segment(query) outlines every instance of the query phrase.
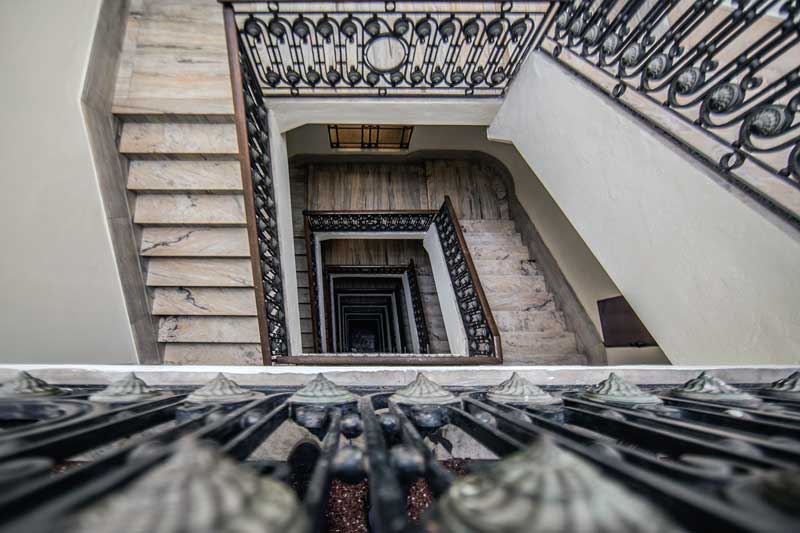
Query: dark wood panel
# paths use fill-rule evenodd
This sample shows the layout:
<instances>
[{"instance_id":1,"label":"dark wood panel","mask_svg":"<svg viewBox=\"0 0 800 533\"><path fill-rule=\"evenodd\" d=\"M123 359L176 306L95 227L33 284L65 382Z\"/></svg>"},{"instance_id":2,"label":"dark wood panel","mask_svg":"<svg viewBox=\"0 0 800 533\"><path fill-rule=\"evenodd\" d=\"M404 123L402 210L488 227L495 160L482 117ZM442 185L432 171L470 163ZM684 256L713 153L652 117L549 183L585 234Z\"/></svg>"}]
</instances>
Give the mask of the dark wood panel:
<instances>
[{"instance_id":1,"label":"dark wood panel","mask_svg":"<svg viewBox=\"0 0 800 533\"><path fill-rule=\"evenodd\" d=\"M657 346L657 343L623 296L619 296L598 301L598 306L605 347L634 347Z\"/></svg>"}]
</instances>

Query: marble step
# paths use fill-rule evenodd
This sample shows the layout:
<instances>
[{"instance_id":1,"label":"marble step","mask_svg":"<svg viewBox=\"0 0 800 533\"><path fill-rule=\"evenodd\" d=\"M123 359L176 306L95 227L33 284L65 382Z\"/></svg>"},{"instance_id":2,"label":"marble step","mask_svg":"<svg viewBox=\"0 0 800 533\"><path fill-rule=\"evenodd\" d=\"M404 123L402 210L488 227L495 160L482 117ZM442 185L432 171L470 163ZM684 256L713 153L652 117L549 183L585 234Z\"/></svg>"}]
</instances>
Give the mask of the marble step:
<instances>
[{"instance_id":1,"label":"marble step","mask_svg":"<svg viewBox=\"0 0 800 533\"><path fill-rule=\"evenodd\" d=\"M124 122L119 143L119 152L130 157L158 157L169 156L204 157L224 157L232 159L238 154L238 148L235 125L230 123L152 123Z\"/></svg>"},{"instance_id":2,"label":"marble step","mask_svg":"<svg viewBox=\"0 0 800 533\"><path fill-rule=\"evenodd\" d=\"M252 265L250 259L204 258L150 258L147 264L146 285L154 287L180 286L187 287L253 287Z\"/></svg>"},{"instance_id":3,"label":"marble step","mask_svg":"<svg viewBox=\"0 0 800 533\"><path fill-rule=\"evenodd\" d=\"M204 191L233 192L240 192L242 188L242 182L239 161L206 161L200 160L194 161L172 160L168 161L156 160L135 160L130 162L127 186L129 190L140 192Z\"/></svg>"},{"instance_id":4,"label":"marble step","mask_svg":"<svg viewBox=\"0 0 800 533\"><path fill-rule=\"evenodd\" d=\"M432 293L436 293L435 281L432 275L421 275L417 274L417 283L419 288L420 294L426 293L430 294Z\"/></svg>"},{"instance_id":5,"label":"marble step","mask_svg":"<svg viewBox=\"0 0 800 533\"><path fill-rule=\"evenodd\" d=\"M246 223L244 207L244 197L240 194L217 194L185 193L183 194L140 194L136 196L134 211L134 222L138 224L167 225L184 224L213 225L242 225Z\"/></svg>"},{"instance_id":6,"label":"marble step","mask_svg":"<svg viewBox=\"0 0 800 533\"><path fill-rule=\"evenodd\" d=\"M260 344L220 344L198 343L165 343L163 357L163 364L172 365L263 365Z\"/></svg>"},{"instance_id":7,"label":"marble step","mask_svg":"<svg viewBox=\"0 0 800 533\"><path fill-rule=\"evenodd\" d=\"M531 354L527 353L519 354L506 354L504 351L503 358L503 364L508 365L546 365L557 366L580 365L587 365L587 360L585 356L576 352L561 354Z\"/></svg>"},{"instance_id":8,"label":"marble step","mask_svg":"<svg viewBox=\"0 0 800 533\"><path fill-rule=\"evenodd\" d=\"M511 234L516 232L514 222L510 220L492 220L470 219L459 220L462 230L465 234L465 238L467 233L486 233Z\"/></svg>"},{"instance_id":9,"label":"marble step","mask_svg":"<svg viewBox=\"0 0 800 533\"><path fill-rule=\"evenodd\" d=\"M501 334L501 339L503 354L508 355L540 354L557 355L578 353L574 334L568 333L562 333L555 335L549 333L529 332L508 332Z\"/></svg>"},{"instance_id":10,"label":"marble step","mask_svg":"<svg viewBox=\"0 0 800 533\"><path fill-rule=\"evenodd\" d=\"M548 310L549 311L493 311L493 316L498 327L501 332L541 332L548 331L553 332L566 331L566 325L563 316L561 312Z\"/></svg>"},{"instance_id":11,"label":"marble step","mask_svg":"<svg viewBox=\"0 0 800 533\"><path fill-rule=\"evenodd\" d=\"M528 259L520 261L496 260L485 259L483 260L474 260L473 262L480 277L492 275L509 275L520 274L524 275L533 274L540 275L535 262Z\"/></svg>"},{"instance_id":12,"label":"marble step","mask_svg":"<svg viewBox=\"0 0 800 533\"><path fill-rule=\"evenodd\" d=\"M247 231L246 227L187 227L143 227L141 235L140 254L144 256L203 257L250 257L249 244Z\"/></svg>"},{"instance_id":13,"label":"marble step","mask_svg":"<svg viewBox=\"0 0 800 533\"><path fill-rule=\"evenodd\" d=\"M506 246L512 246L514 247L523 246L520 233L503 234L481 233L470 233L465 235L465 239L470 250L474 247L487 245Z\"/></svg>"},{"instance_id":14,"label":"marble step","mask_svg":"<svg viewBox=\"0 0 800 533\"><path fill-rule=\"evenodd\" d=\"M489 305L493 313L500 311L552 311L556 310L554 301L552 296L549 292L545 291L487 291L486 294Z\"/></svg>"},{"instance_id":15,"label":"marble step","mask_svg":"<svg viewBox=\"0 0 800 533\"><path fill-rule=\"evenodd\" d=\"M484 292L495 291L511 291L526 292L530 291L541 292L546 292L547 290L544 278L540 275L521 275L517 274L507 275L481 275L479 272L479 278L484 289Z\"/></svg>"},{"instance_id":16,"label":"marble step","mask_svg":"<svg viewBox=\"0 0 800 533\"><path fill-rule=\"evenodd\" d=\"M449 354L450 350L449 343L445 340L445 341L429 339L429 353L436 354Z\"/></svg>"},{"instance_id":17,"label":"marble step","mask_svg":"<svg viewBox=\"0 0 800 533\"><path fill-rule=\"evenodd\" d=\"M152 290L152 315L191 315L236 316L256 316L255 296L252 288L196 288L177 287L173 288L157 288Z\"/></svg>"},{"instance_id":18,"label":"marble step","mask_svg":"<svg viewBox=\"0 0 800 533\"><path fill-rule=\"evenodd\" d=\"M469 250L473 261L478 260L491 260L514 261L519 261L528 260L529 256L527 248L521 245L516 246L490 245L484 245L472 246L468 245Z\"/></svg>"},{"instance_id":19,"label":"marble step","mask_svg":"<svg viewBox=\"0 0 800 533\"><path fill-rule=\"evenodd\" d=\"M158 329L158 341L170 343L260 343L258 322L256 317L211 317L189 316L169 316L160 318Z\"/></svg>"}]
</instances>

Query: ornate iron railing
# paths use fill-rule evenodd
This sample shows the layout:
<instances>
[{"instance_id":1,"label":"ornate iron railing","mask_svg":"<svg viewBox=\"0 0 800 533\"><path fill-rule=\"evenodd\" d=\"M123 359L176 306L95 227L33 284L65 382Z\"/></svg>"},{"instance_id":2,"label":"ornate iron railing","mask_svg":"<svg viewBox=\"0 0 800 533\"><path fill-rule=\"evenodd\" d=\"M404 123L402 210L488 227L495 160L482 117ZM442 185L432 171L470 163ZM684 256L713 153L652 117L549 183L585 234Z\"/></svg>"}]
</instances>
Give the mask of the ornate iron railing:
<instances>
[{"instance_id":1,"label":"ornate iron railing","mask_svg":"<svg viewBox=\"0 0 800 533\"><path fill-rule=\"evenodd\" d=\"M562 5L541 46L561 62L711 164L727 175L737 175L737 184L760 194L765 201L782 203L790 192L800 190L800 124L796 120L800 101L800 2L793 0L659 0L583 0ZM787 194L772 179L763 180L765 173L790 186Z\"/></svg>"},{"instance_id":2,"label":"ornate iron railing","mask_svg":"<svg viewBox=\"0 0 800 533\"><path fill-rule=\"evenodd\" d=\"M424 309L417 277L415 262L411 259L405 273L407 279L411 296L411 300L410 304L412 309L419 343L419 353L428 353L430 350L430 345L427 326Z\"/></svg>"},{"instance_id":3,"label":"ornate iron railing","mask_svg":"<svg viewBox=\"0 0 800 533\"><path fill-rule=\"evenodd\" d=\"M322 232L347 233L425 233L429 228L435 212L426 210L408 211L304 211L304 224L309 277L309 288L312 311L312 322L314 334L315 348L318 353L325 351L328 346L328 336L323 334L320 309L321 303L318 294L323 281L319 279L318 266L321 259L317 257L317 241L316 234Z\"/></svg>"},{"instance_id":4,"label":"ornate iron railing","mask_svg":"<svg viewBox=\"0 0 800 533\"><path fill-rule=\"evenodd\" d=\"M499 330L496 326L492 312L485 295L450 198L446 195L444 203L434 218L435 223L463 324L467 335L469 355L479 357L492 357L502 362L502 351Z\"/></svg>"},{"instance_id":5,"label":"ornate iron railing","mask_svg":"<svg viewBox=\"0 0 800 533\"><path fill-rule=\"evenodd\" d=\"M537 45L560 0L486 2L471 0L456 2L424 2L366 1L336 2L260 2L220 0L236 9L236 27L242 39L244 53L257 75L264 96L421 95L497 96L504 93L529 50Z\"/></svg>"},{"instance_id":6,"label":"ornate iron railing","mask_svg":"<svg viewBox=\"0 0 800 533\"><path fill-rule=\"evenodd\" d=\"M300 389L269 386L241 387L221 374L203 387L151 387L131 374L105 388L96 384L55 386L23 373L0 387L0 531L73 532L285 531L291 533L369 530L378 533L417 531L542 531L571 533L577 531L796 531L800 525L797 503L800 461L800 372L775 382L732 386L705 372L681 385L634 385L613 374L594 386L539 387L517 374L494 386L443 388L422 374L401 389L371 387L367 382L346 390L320 375Z\"/></svg>"},{"instance_id":7,"label":"ornate iron railing","mask_svg":"<svg viewBox=\"0 0 800 533\"><path fill-rule=\"evenodd\" d=\"M502 351L499 332L470 255L454 209L448 196L439 211L335 211L329 212L305 211L305 229L313 328L315 333L315 345L318 352L328 345L328 336L323 334L320 310L318 269L317 232L354 233L414 233L423 234L435 223L467 338L468 358L460 357L412 360L405 358L396 358L399 364L416 362L422 364L495 364L502 361ZM310 358L303 355L302 359L283 359L282 362L294 362L344 364L359 361L339 356L332 358ZM380 363L388 363L388 358L369 358Z\"/></svg>"},{"instance_id":8,"label":"ornate iron railing","mask_svg":"<svg viewBox=\"0 0 800 533\"><path fill-rule=\"evenodd\" d=\"M251 256L254 278L262 355L265 364L273 364L275 357L286 356L289 352L276 207L270 155L268 113L253 71L243 54L238 53L240 44L236 35L227 31L230 66L237 132ZM226 27L233 23L233 10L225 9Z\"/></svg>"}]
</instances>

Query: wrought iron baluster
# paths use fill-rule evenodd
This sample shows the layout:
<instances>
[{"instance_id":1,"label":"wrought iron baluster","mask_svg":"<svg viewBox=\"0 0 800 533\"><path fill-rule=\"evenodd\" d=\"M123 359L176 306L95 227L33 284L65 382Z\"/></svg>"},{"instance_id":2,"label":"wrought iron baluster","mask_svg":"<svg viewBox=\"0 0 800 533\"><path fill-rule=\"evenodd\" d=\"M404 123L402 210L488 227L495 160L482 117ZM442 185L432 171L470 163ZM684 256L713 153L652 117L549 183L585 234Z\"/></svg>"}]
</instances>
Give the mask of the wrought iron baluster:
<instances>
[{"instance_id":1,"label":"wrought iron baluster","mask_svg":"<svg viewBox=\"0 0 800 533\"><path fill-rule=\"evenodd\" d=\"M445 202L434 218L435 223L442 249L468 341L468 355L495 357L502 361L502 352L499 332L470 256L453 207L449 197L445 197Z\"/></svg>"}]
</instances>

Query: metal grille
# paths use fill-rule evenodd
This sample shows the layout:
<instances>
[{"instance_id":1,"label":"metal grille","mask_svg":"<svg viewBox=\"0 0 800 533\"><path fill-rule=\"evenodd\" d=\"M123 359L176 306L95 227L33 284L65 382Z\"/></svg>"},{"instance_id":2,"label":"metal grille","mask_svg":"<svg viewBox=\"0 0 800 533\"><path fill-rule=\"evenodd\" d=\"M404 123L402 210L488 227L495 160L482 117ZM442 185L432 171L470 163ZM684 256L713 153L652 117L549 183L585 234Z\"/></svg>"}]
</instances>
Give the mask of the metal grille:
<instances>
[{"instance_id":1,"label":"metal grille","mask_svg":"<svg viewBox=\"0 0 800 533\"><path fill-rule=\"evenodd\" d=\"M276 2L258 4L246 1L225 2L236 9L236 29L244 44L243 51L256 73L265 96L400 95L435 96L495 96L503 94L529 49L537 44L558 3L544 0L492 2L468 0L460 2Z\"/></svg>"},{"instance_id":2,"label":"metal grille","mask_svg":"<svg viewBox=\"0 0 800 533\"><path fill-rule=\"evenodd\" d=\"M800 457L800 372L773 383L734 387L705 372L681 386L635 386L614 375L591 387L538 387L516 374L496 386L445 389L421 375L400 390L370 388L368 382L347 391L320 375L301 389L242 387L221 375L203 387L151 388L132 374L106 388L94 385L58 387L23 373L0 387L0 526L5 531L261 531L326 532L333 489L365 484L369 498L360 518L374 532L427 531L796 531L800 524L797 503ZM408 493L422 486L429 496L419 520L408 519ZM448 450L464 458L460 472L439 460ZM265 448L273 453L272 459L258 459Z\"/></svg>"}]
</instances>

